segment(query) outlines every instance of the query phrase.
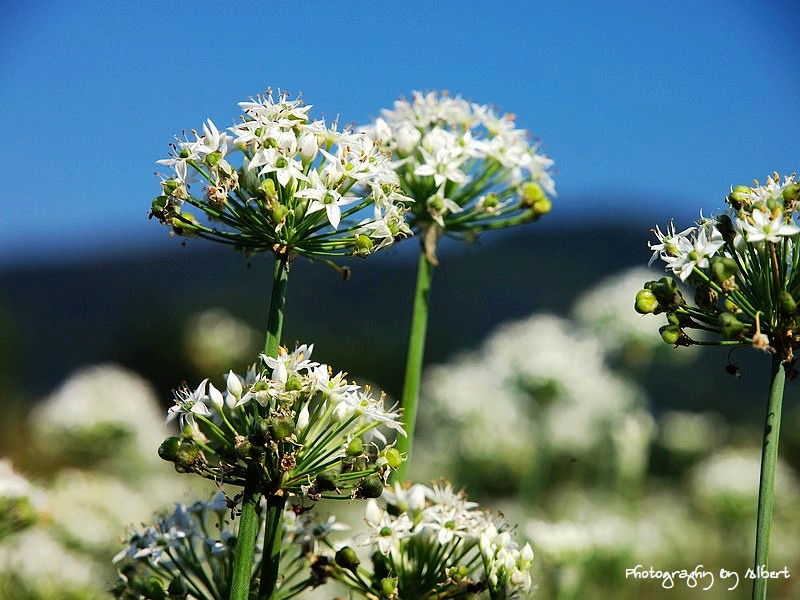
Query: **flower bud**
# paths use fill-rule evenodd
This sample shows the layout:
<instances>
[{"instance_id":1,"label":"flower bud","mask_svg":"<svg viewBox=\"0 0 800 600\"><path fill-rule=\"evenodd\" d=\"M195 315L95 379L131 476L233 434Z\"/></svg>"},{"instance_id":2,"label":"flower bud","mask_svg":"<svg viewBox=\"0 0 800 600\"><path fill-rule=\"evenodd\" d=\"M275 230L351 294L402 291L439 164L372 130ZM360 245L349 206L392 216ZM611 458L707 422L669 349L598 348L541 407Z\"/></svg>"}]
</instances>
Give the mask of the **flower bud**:
<instances>
[{"instance_id":1,"label":"flower bud","mask_svg":"<svg viewBox=\"0 0 800 600\"><path fill-rule=\"evenodd\" d=\"M782 308L785 313L791 315L796 314L797 310L797 305L791 293L785 290L780 292L778 298Z\"/></svg>"},{"instance_id":2,"label":"flower bud","mask_svg":"<svg viewBox=\"0 0 800 600\"><path fill-rule=\"evenodd\" d=\"M372 474L363 478L359 483L355 492L357 498L377 498L382 495L384 488L383 480L376 474Z\"/></svg>"},{"instance_id":3,"label":"flower bud","mask_svg":"<svg viewBox=\"0 0 800 600\"><path fill-rule=\"evenodd\" d=\"M641 289L636 295L634 308L638 314L651 314L655 312L658 307L658 302L654 293L650 290L646 289Z\"/></svg>"},{"instance_id":4,"label":"flower bud","mask_svg":"<svg viewBox=\"0 0 800 600\"><path fill-rule=\"evenodd\" d=\"M307 403L305 404L297 416L296 425L296 429L300 431L305 430L308 426L310 422L310 416Z\"/></svg>"},{"instance_id":5,"label":"flower bud","mask_svg":"<svg viewBox=\"0 0 800 600\"><path fill-rule=\"evenodd\" d=\"M230 370L226 380L226 385L228 393L238 400L240 400L242 395L243 389L241 381L238 377L234 372Z\"/></svg>"},{"instance_id":6,"label":"flower bud","mask_svg":"<svg viewBox=\"0 0 800 600\"><path fill-rule=\"evenodd\" d=\"M311 133L303 133L298 140L298 152L303 163L307 164L314 160L317 154L319 147L316 134Z\"/></svg>"},{"instance_id":7,"label":"flower bud","mask_svg":"<svg viewBox=\"0 0 800 600\"><path fill-rule=\"evenodd\" d=\"M670 345L677 345L683 335L681 330L679 326L670 324L670 325L663 326L658 330L664 342Z\"/></svg>"},{"instance_id":8,"label":"flower bud","mask_svg":"<svg viewBox=\"0 0 800 600\"><path fill-rule=\"evenodd\" d=\"M735 315L729 312L724 312L719 315L718 320L718 324L724 338L729 339L736 339L740 337L746 328L746 324L738 320Z\"/></svg>"},{"instance_id":9,"label":"flower bud","mask_svg":"<svg viewBox=\"0 0 800 600\"><path fill-rule=\"evenodd\" d=\"M337 565L342 568L355 573L360 563L360 561L354 549L349 546L344 546L336 552L334 559Z\"/></svg>"},{"instance_id":10,"label":"flower bud","mask_svg":"<svg viewBox=\"0 0 800 600\"><path fill-rule=\"evenodd\" d=\"M720 285L736 274L738 270L738 266L735 260L729 257L722 257L718 256L711 259L710 264L711 272L715 281Z\"/></svg>"}]
</instances>

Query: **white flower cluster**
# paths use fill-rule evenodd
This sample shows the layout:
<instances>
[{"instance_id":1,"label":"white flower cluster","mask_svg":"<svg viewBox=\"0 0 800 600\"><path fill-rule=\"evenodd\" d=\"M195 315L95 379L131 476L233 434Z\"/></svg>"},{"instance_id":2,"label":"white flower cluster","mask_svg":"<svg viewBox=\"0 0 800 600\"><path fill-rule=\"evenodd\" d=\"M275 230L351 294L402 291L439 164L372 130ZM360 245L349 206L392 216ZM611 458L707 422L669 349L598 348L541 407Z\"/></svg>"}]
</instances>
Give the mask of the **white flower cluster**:
<instances>
[{"instance_id":1,"label":"white flower cluster","mask_svg":"<svg viewBox=\"0 0 800 600\"><path fill-rule=\"evenodd\" d=\"M193 131L194 139L178 140L171 157L157 162L174 171L162 182L163 194L154 201L152 213L179 233L196 235L234 244L252 251L293 252L311 257L356 253L364 255L389 245L397 238L411 234L405 222L403 203L410 200L400 193L397 178L387 158L367 135L338 130L335 123L329 126L322 120L309 121L310 106L299 100L289 101L286 93L279 93L275 100L270 90L266 95L239 104L243 112L242 122L229 129L231 134L221 132L210 119L203 125L202 134ZM211 226L202 225L180 208L185 202L206 212ZM204 196L194 195L191 183L198 179L205 181Z\"/></svg>"},{"instance_id":2,"label":"white flower cluster","mask_svg":"<svg viewBox=\"0 0 800 600\"><path fill-rule=\"evenodd\" d=\"M200 466L200 472L235 483L245 462L261 454L260 448L269 448L279 464L280 475L274 474L285 492L314 495L352 487L364 475L397 467L402 457L390 446L380 426L404 436L399 410L386 406L384 396L376 397L369 390L347 380L343 371L334 374L330 366L311 361L312 345L302 344L292 352L280 347L276 357L261 356L261 362L252 366L243 377L231 371L227 374L225 391L221 391L206 379L193 390L185 388L175 392L175 405L168 410L167 421L178 419L184 436L200 444L206 453L216 454L220 460L219 466L205 473L206 463L195 453L189 456L191 464L187 464L175 438L169 438L176 447L171 450L162 444L162 455L184 467ZM322 475L326 480L309 484Z\"/></svg>"},{"instance_id":3,"label":"white flower cluster","mask_svg":"<svg viewBox=\"0 0 800 600\"><path fill-rule=\"evenodd\" d=\"M515 127L513 114L498 115L491 107L444 94L413 92L411 101L397 99L392 110L385 109L368 130L378 143L392 153L393 161L405 193L417 202L411 207L417 228L425 228L431 223L449 232L479 231L490 226L497 227L504 218L515 217L519 219L508 224L533 220L550 210L550 202L546 196L555 197L555 187L550 171L554 161L539 153L537 145L530 143L528 132Z\"/></svg>"},{"instance_id":4,"label":"white flower cluster","mask_svg":"<svg viewBox=\"0 0 800 600\"><path fill-rule=\"evenodd\" d=\"M435 484L431 487L415 484L406 490L396 483L393 489L384 491L384 508L374 500L368 501L365 518L371 532L363 544L375 546L386 558L391 576L397 578L400 597L422 597L440 590L437 586L460 585L466 582L485 582L492 597L513 598L530 590L531 584L530 572L534 554L529 544L520 548L512 536L506 524L480 510L477 503L468 501L463 493L455 492L450 484ZM423 574L427 570L435 570L442 576L441 580L429 582L430 590L416 587L430 577ZM437 557L446 557L444 564Z\"/></svg>"},{"instance_id":5,"label":"white flower cluster","mask_svg":"<svg viewBox=\"0 0 800 600\"><path fill-rule=\"evenodd\" d=\"M738 186L727 197L732 209L725 222L701 217L697 225L676 233L672 224L663 233L657 226L654 232L659 242L649 245L653 252L651 263L659 256L670 270L683 281L687 280L695 269L703 270L710 266L710 259L716 256L724 256L740 260L747 264L751 250L747 247L760 248L764 242L779 243L785 239L795 245L800 228L795 221L795 214L800 208L794 201L797 191L796 175L792 174L780 181L780 176L776 173L767 179L766 185L752 187ZM729 242L726 246L726 234Z\"/></svg>"}]
</instances>

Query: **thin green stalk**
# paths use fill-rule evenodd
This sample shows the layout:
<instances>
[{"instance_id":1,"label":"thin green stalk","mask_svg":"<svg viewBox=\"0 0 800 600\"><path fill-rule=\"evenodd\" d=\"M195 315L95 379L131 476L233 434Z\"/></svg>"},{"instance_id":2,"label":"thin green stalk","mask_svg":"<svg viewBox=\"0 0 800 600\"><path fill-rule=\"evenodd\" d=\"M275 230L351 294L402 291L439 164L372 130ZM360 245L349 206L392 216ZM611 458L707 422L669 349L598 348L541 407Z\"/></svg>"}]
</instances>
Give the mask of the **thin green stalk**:
<instances>
[{"instance_id":1,"label":"thin green stalk","mask_svg":"<svg viewBox=\"0 0 800 600\"><path fill-rule=\"evenodd\" d=\"M260 464L254 463L248 467L243 494L242 509L239 525L233 569L230 600L247 600L249 596L250 584L255 552L255 544L259 526L258 508L262 494L263 470ZM273 280L264 351L269 356L275 356L280 343L284 318L288 277L288 261L286 257L276 257L273 275ZM279 561L279 551L276 557L271 552L267 560L268 547L265 544L262 574L266 568L276 573L273 588L277 580L278 562L271 564L273 558ZM265 540L272 535L270 528L275 524L278 532L282 531L281 510L277 524L268 521L265 533ZM262 581L262 594L265 587ZM268 593L274 594L274 589ZM267 598L271 596L260 596Z\"/></svg>"},{"instance_id":2,"label":"thin green stalk","mask_svg":"<svg viewBox=\"0 0 800 600\"><path fill-rule=\"evenodd\" d=\"M403 413L406 436L398 436L397 449L402 453L406 453L408 460L411 453L416 419L428 317L429 296L433 270L433 266L428 259L423 249L420 253L418 265L416 289L415 293L403 391L401 403ZM407 478L407 459L399 467L394 477L395 481L402 482Z\"/></svg>"},{"instance_id":3,"label":"thin green stalk","mask_svg":"<svg viewBox=\"0 0 800 600\"><path fill-rule=\"evenodd\" d=\"M280 341L284 319L286 300L286 292L288 281L288 259L285 257L276 257L275 261L273 277L273 282L267 326L267 331L265 340L264 353L268 356L275 356L280 345Z\"/></svg>"},{"instance_id":4,"label":"thin green stalk","mask_svg":"<svg viewBox=\"0 0 800 600\"><path fill-rule=\"evenodd\" d=\"M768 568L769 542L772 519L776 468L778 453L782 400L786 375L782 363L781 355L777 353L773 355L769 401L765 419L759 491L754 568L757 576L760 568ZM756 576L754 580L752 600L766 600L767 579Z\"/></svg>"},{"instance_id":5,"label":"thin green stalk","mask_svg":"<svg viewBox=\"0 0 800 600\"><path fill-rule=\"evenodd\" d=\"M278 580L283 528L283 513L286 500L285 496L269 495L267 499L267 511L265 525L265 532L259 598L264 600L277 598L276 585Z\"/></svg>"}]
</instances>

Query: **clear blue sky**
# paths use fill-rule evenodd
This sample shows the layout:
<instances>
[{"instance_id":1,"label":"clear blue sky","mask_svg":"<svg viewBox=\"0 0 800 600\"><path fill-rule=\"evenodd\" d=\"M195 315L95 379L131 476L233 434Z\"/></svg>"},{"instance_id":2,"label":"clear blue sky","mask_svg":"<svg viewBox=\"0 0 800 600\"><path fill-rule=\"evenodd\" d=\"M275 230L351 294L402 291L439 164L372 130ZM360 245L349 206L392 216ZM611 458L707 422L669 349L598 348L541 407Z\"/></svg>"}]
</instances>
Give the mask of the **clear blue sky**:
<instances>
[{"instance_id":1,"label":"clear blue sky","mask_svg":"<svg viewBox=\"0 0 800 600\"><path fill-rule=\"evenodd\" d=\"M155 161L164 156L174 135L211 117L219 126L231 124L238 111L236 103L271 86L302 93L315 113L363 123L399 96L415 89L445 89L517 114L518 122L543 140L545 151L557 161L559 197L553 208L561 218L606 220L647 208L660 223L675 215L687 220L702 207L707 213L720 208L728 185L800 168L800 87L798 13L792 2L697 1L655 2L494 2L354 2L47 2L34 0L9 4L0 23L0 117L4 141L0 172L5 188L0 206L0 266L35 256L46 261L97 248L111 251L161 240L167 232L146 218L149 202L159 191ZM586 202L599 194L620 201L600 207Z\"/></svg>"}]
</instances>

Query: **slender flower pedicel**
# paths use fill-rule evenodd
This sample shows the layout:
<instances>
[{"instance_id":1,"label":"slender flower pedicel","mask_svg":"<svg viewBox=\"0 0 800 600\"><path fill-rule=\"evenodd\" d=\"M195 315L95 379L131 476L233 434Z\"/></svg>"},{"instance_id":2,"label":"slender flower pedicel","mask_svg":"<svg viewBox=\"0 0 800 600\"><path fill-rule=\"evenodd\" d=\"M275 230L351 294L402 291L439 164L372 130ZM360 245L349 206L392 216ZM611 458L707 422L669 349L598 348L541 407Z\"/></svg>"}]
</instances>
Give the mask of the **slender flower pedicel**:
<instances>
[{"instance_id":1,"label":"slender flower pedicel","mask_svg":"<svg viewBox=\"0 0 800 600\"><path fill-rule=\"evenodd\" d=\"M427 325L428 301L438 239L445 234L472 241L481 231L503 228L534 221L550 211L555 188L550 172L554 162L539 152L538 145L530 143L528 132L515 127L513 115L496 113L491 107L468 102L460 97L451 97L446 94L414 92L410 101L400 99L367 129L379 146L392 153L392 162L404 194L413 199L408 218L411 229L422 238L402 403L405 413L408 436L397 446L403 451L410 452L414 429ZM404 466L397 476L404 479Z\"/></svg>"},{"instance_id":2,"label":"slender flower pedicel","mask_svg":"<svg viewBox=\"0 0 800 600\"><path fill-rule=\"evenodd\" d=\"M675 276L695 291L695 305L687 304L675 279L670 276L648 282L636 296L635 307L639 313L667 314L667 323L659 330L664 341L675 346L722 345L734 348L748 346L770 354L772 359L770 393L766 416L759 491L755 560L755 569L768 565L769 549L783 392L786 377L793 379L797 375L795 354L800 346L800 314L797 303L800 298L800 255L797 251L800 231L797 221L800 210L800 188L794 174L782 178L775 172L763 185L734 187L727 197L728 211L716 218L701 218L696 225L677 233L671 224L665 233L656 227L657 244L650 244L654 259L660 257ZM754 580L753 599L766 598L766 580L758 577ZM693 329L706 332L702 339L694 339L688 332ZM731 362L726 370L738 376L738 367Z\"/></svg>"}]
</instances>

